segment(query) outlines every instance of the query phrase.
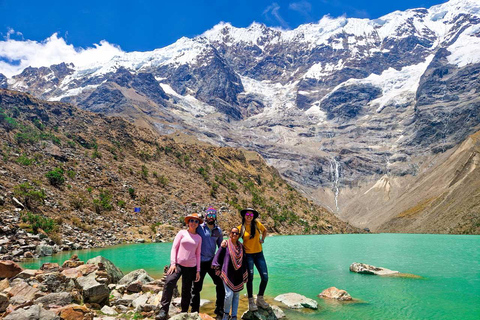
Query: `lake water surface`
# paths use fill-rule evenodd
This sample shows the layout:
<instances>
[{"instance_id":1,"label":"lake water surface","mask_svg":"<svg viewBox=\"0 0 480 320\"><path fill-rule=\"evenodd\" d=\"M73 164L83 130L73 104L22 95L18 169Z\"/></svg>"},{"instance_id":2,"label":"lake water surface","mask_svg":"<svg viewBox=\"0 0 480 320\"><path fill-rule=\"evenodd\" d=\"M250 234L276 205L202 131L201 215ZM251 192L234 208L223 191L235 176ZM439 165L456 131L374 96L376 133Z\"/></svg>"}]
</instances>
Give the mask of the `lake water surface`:
<instances>
[{"instance_id":1,"label":"lake water surface","mask_svg":"<svg viewBox=\"0 0 480 320\"><path fill-rule=\"evenodd\" d=\"M289 292L295 292L319 301L319 310L311 312L287 311L288 319L480 319L480 236L393 234L363 234L361 235L331 235L285 236L267 237L264 246L264 251L269 270L269 282L266 293L270 302L277 295ZM169 263L171 243L159 244L139 244L118 246L109 248L80 251L76 252L83 262L98 255L106 257L126 273L142 267L155 277L160 277L163 266ZM351 273L348 268L352 262L361 262L422 276L422 279L395 278L381 277ZM332 286L346 290L362 303L338 303L324 301L316 297L321 291ZM62 263L74 253L70 252L23 264L27 268L39 268L43 262L57 262ZM214 292L211 282L207 281L202 298L214 300ZM254 286L258 288L259 280L256 276ZM204 309L210 311L211 306Z\"/></svg>"}]
</instances>

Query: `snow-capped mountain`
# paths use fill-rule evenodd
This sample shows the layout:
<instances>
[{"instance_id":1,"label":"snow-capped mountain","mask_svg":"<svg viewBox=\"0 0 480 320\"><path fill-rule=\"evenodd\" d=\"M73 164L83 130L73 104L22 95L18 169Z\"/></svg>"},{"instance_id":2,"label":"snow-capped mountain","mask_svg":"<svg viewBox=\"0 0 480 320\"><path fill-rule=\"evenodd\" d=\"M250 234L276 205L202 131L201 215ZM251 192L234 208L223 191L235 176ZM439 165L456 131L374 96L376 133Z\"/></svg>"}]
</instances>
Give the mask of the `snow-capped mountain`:
<instances>
[{"instance_id":1,"label":"snow-capped mountain","mask_svg":"<svg viewBox=\"0 0 480 320\"><path fill-rule=\"evenodd\" d=\"M243 147L258 151L285 176L307 190L324 190L321 200L333 210L341 213L349 199L342 197L342 190L350 190L378 179L384 175L401 176L416 175L426 155L445 151L461 142L470 134L480 129L480 2L476 0L453 0L433 7L394 12L374 20L324 17L317 23L302 25L293 30L281 30L254 23L249 28L237 28L224 22L194 39L183 38L167 47L148 52L122 53L107 61L72 64L70 60L58 65L24 69L22 73L6 78L0 74L0 87L30 92L41 98L71 102L92 111L123 116L166 133L178 130L188 131L202 139L216 144Z\"/></svg>"}]
</instances>

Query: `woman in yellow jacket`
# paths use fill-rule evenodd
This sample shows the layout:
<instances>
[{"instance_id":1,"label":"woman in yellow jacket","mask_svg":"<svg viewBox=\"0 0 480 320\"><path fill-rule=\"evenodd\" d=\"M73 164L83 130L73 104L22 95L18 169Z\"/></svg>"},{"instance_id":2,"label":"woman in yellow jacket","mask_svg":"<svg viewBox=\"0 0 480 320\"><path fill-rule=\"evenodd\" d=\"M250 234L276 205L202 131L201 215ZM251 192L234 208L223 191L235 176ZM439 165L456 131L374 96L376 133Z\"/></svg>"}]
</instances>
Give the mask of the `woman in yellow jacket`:
<instances>
[{"instance_id":1,"label":"woman in yellow jacket","mask_svg":"<svg viewBox=\"0 0 480 320\"><path fill-rule=\"evenodd\" d=\"M269 306L264 299L264 294L268 280L268 271L267 266L262 249L262 242L263 244L267 234L266 229L260 221L257 221L259 214L255 209L249 208L241 210L242 221L242 225L238 226L243 241L243 245L245 249L248 272L247 290L249 301L249 310L254 311L258 310L257 306L263 308L268 308ZM254 265L255 265L260 275L261 279L258 293L256 303L254 302L253 291Z\"/></svg>"}]
</instances>

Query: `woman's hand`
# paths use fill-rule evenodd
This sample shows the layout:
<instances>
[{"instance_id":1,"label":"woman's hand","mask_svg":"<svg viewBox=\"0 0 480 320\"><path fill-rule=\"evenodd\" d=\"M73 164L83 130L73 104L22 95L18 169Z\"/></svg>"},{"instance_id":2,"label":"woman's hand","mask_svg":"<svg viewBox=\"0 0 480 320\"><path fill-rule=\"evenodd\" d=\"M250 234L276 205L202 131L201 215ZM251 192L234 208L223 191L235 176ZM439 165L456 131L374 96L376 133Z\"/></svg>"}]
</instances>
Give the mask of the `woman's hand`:
<instances>
[{"instance_id":1,"label":"woman's hand","mask_svg":"<svg viewBox=\"0 0 480 320\"><path fill-rule=\"evenodd\" d=\"M264 239L260 239L260 243L263 244L264 243Z\"/></svg>"},{"instance_id":2,"label":"woman's hand","mask_svg":"<svg viewBox=\"0 0 480 320\"><path fill-rule=\"evenodd\" d=\"M223 240L221 244L221 246L222 248L226 248L227 246L227 240Z\"/></svg>"},{"instance_id":3,"label":"woman's hand","mask_svg":"<svg viewBox=\"0 0 480 320\"><path fill-rule=\"evenodd\" d=\"M196 274L195 282L198 282L200 279L200 272L197 271Z\"/></svg>"},{"instance_id":4,"label":"woman's hand","mask_svg":"<svg viewBox=\"0 0 480 320\"><path fill-rule=\"evenodd\" d=\"M177 269L175 264L172 265L171 264L166 274L169 275L177 272Z\"/></svg>"}]
</instances>

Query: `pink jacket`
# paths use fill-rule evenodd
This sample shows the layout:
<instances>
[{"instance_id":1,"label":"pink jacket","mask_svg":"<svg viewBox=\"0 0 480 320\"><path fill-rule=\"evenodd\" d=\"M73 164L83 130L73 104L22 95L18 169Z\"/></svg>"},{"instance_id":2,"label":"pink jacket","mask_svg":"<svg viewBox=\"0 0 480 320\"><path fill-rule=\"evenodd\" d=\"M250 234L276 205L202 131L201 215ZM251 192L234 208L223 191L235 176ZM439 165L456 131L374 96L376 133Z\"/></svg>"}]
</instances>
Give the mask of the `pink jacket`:
<instances>
[{"instance_id":1,"label":"pink jacket","mask_svg":"<svg viewBox=\"0 0 480 320\"><path fill-rule=\"evenodd\" d=\"M171 264L178 264L185 267L196 267L198 272L200 271L200 267L201 245L202 241L201 237L197 234L192 234L186 230L180 230L177 234L174 240L171 251Z\"/></svg>"}]
</instances>

